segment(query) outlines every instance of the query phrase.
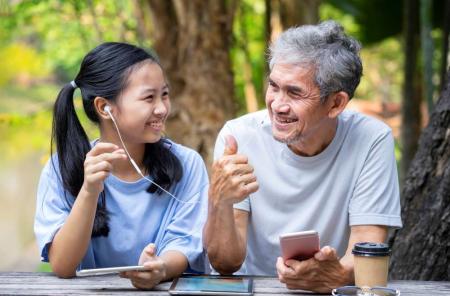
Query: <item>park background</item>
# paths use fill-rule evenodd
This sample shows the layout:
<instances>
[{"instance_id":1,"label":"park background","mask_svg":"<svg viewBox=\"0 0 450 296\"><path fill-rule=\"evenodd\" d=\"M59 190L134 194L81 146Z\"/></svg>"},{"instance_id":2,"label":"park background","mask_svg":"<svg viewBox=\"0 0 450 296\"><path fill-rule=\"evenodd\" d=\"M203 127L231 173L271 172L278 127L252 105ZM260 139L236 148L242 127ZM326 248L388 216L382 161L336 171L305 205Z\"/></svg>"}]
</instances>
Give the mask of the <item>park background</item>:
<instances>
[{"instance_id":1,"label":"park background","mask_svg":"<svg viewBox=\"0 0 450 296\"><path fill-rule=\"evenodd\" d=\"M41 263L33 232L36 192L40 171L49 157L53 103L60 88L74 78L84 55L95 46L106 41L120 41L156 49L169 78L173 108L167 127L167 136L200 152L209 166L216 134L227 119L264 108L264 95L267 75L266 46L284 29L294 25L313 24L330 18L340 22L348 34L361 41L364 72L361 83L349 107L379 118L391 126L396 140L396 153L402 188L402 204L405 229L390 235L390 242L395 248L391 275L400 278L433 279L449 279L450 236L449 229L450 211L449 206L450 192L449 133L450 103L442 96L448 62L449 0L413 0L253 0L116 0L53 0L31 1L0 0L0 255L0 271L49 271L49 265ZM424 157L414 157L419 146L419 139L435 109L439 109L435 125L420 142L424 149L436 148L433 152L423 151ZM96 127L88 122L82 112L77 112L91 139L97 136ZM415 172L423 168L430 167L428 177L415 187L411 179L418 181ZM78 111L82 111L80 95L77 90L74 101ZM422 257L431 252L431 261L419 262L414 253ZM407 245L414 240L424 240L412 249ZM437 154L433 159L423 160L431 153ZM442 108L436 108L440 96Z\"/></svg>"}]
</instances>

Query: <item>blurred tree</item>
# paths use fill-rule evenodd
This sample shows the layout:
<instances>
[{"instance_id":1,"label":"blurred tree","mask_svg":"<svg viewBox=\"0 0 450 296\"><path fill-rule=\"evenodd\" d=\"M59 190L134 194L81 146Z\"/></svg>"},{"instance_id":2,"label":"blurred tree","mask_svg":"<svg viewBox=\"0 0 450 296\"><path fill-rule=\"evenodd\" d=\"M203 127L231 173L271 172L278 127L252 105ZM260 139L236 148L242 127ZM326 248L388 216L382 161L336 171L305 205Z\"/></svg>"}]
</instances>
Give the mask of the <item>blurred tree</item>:
<instances>
[{"instance_id":1,"label":"blurred tree","mask_svg":"<svg viewBox=\"0 0 450 296\"><path fill-rule=\"evenodd\" d=\"M322 0L305 0L301 1L293 0L268 0L266 2L268 14L267 16L270 20L270 31L268 35L272 41L284 30L290 27L308 24L316 24L319 20L319 7Z\"/></svg>"},{"instance_id":2,"label":"blurred tree","mask_svg":"<svg viewBox=\"0 0 450 296\"><path fill-rule=\"evenodd\" d=\"M250 52L248 46L248 35L247 30L245 25L241 24L239 27L241 28L240 36L243 38L237 40L237 44L242 52L244 57L243 62L243 66L244 90L244 95L246 103L246 109L247 113L254 112L258 110L258 103L255 86L253 82L253 77ZM245 4L242 0L240 8L241 13L237 14L241 17L245 14L246 10Z\"/></svg>"},{"instance_id":3,"label":"blurred tree","mask_svg":"<svg viewBox=\"0 0 450 296\"><path fill-rule=\"evenodd\" d=\"M146 43L145 41L151 34L151 22L149 14L150 13L149 9L148 0L133 0L133 9L137 24L136 31L137 29L137 37L138 43L141 47Z\"/></svg>"},{"instance_id":4,"label":"blurred tree","mask_svg":"<svg viewBox=\"0 0 450 296\"><path fill-rule=\"evenodd\" d=\"M446 87L442 94L440 99L436 104L428 125L424 130L420 138L419 147L409 170L403 189L402 215L404 227L394 235L390 242L393 247L390 269L390 277L396 279L431 280L450 280L450 255L449 251L450 225L450 72L448 72Z\"/></svg>"},{"instance_id":5,"label":"blurred tree","mask_svg":"<svg viewBox=\"0 0 450 296\"><path fill-rule=\"evenodd\" d=\"M244 99L246 108L245 109L246 113L258 111L259 107L258 97L263 102L262 94L264 93L262 81L265 80L264 70L265 58L264 52L265 50L264 33L259 26L255 28L255 24L259 22L262 23L257 11L266 8L262 5L257 5L249 1L240 1L237 8L233 34L235 42L232 51L233 62L235 67L234 76L235 83L238 88L241 87L243 91L242 95Z\"/></svg>"},{"instance_id":6,"label":"blurred tree","mask_svg":"<svg viewBox=\"0 0 450 296\"><path fill-rule=\"evenodd\" d=\"M321 3L321 0L305 0L301 1L293 0L280 0L279 10L280 16L280 20L284 29L294 26L297 26L307 24L316 24L319 20L319 7Z\"/></svg>"},{"instance_id":7,"label":"blurred tree","mask_svg":"<svg viewBox=\"0 0 450 296\"><path fill-rule=\"evenodd\" d=\"M433 65L432 63L434 48L433 40L431 35L432 27L432 0L420 0L420 31L422 48L423 66L423 93L428 109L428 113L431 114L433 107L433 96L434 88L432 79L433 73Z\"/></svg>"},{"instance_id":8,"label":"blurred tree","mask_svg":"<svg viewBox=\"0 0 450 296\"><path fill-rule=\"evenodd\" d=\"M419 0L409 0L404 2L405 6L404 13L404 50L405 54L404 73L404 83L402 107L402 121L401 134L402 154L400 175L402 182L416 151L421 130L422 117L421 114L421 104L422 98L420 72L418 68L419 32Z\"/></svg>"},{"instance_id":9,"label":"blurred tree","mask_svg":"<svg viewBox=\"0 0 450 296\"><path fill-rule=\"evenodd\" d=\"M202 155L208 164L213 160L212 152L217 134L224 122L235 114L233 75L231 71L231 63L229 52L231 47L232 25L237 3L233 1L204 1L200 0L182 1L173 0L169 1L149 0L153 25L153 32L154 48L159 55L170 82L172 102L172 112L167 124L167 130L171 138L195 149Z\"/></svg>"},{"instance_id":10,"label":"blurred tree","mask_svg":"<svg viewBox=\"0 0 450 296\"><path fill-rule=\"evenodd\" d=\"M445 75L447 70L448 54L449 48L450 26L450 0L445 0L445 4L443 12L444 18L443 16L442 33L443 37L442 48L442 56L440 68L440 91L442 91L445 85Z\"/></svg>"}]
</instances>

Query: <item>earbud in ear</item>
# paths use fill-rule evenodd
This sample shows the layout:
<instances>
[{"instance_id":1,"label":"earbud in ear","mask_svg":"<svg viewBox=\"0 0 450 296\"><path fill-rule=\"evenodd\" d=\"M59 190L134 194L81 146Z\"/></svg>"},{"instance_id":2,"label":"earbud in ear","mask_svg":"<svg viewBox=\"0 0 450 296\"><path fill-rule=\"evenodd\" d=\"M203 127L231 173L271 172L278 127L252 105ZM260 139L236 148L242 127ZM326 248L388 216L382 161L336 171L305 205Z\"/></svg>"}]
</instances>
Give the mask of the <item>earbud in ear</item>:
<instances>
[{"instance_id":1,"label":"earbud in ear","mask_svg":"<svg viewBox=\"0 0 450 296\"><path fill-rule=\"evenodd\" d=\"M111 107L109 105L105 105L104 110L105 112L110 113L111 111Z\"/></svg>"}]
</instances>

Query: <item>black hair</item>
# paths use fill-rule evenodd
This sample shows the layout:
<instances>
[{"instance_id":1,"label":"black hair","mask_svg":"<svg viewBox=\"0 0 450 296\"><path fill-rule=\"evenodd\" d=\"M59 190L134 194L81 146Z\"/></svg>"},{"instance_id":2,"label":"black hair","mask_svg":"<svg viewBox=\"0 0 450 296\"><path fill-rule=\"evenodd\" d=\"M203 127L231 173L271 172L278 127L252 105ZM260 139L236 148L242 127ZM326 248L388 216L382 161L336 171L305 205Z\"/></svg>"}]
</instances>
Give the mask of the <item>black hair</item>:
<instances>
[{"instance_id":1,"label":"black hair","mask_svg":"<svg viewBox=\"0 0 450 296\"><path fill-rule=\"evenodd\" d=\"M99 124L99 119L94 106L94 98L102 97L113 103L126 87L129 76L139 67L141 62L148 61L160 65L156 56L138 47L129 44L113 42L108 42L98 46L88 53L82 61L79 72L74 80L75 84L80 88L84 110L88 118L95 123ZM75 89L69 82L61 90L54 105L52 133L52 146L55 141L62 184L65 190L76 198L82 186L84 179L84 163L86 154L91 150L90 142L76 114L73 99ZM179 159L171 152L169 142L161 138L158 142L146 144L143 162L147 172L162 188L168 190L181 179L183 172ZM100 197L95 216L92 237L103 236L108 236L109 230L105 194L103 190ZM151 184L147 190L150 193L162 194L162 190Z\"/></svg>"}]
</instances>

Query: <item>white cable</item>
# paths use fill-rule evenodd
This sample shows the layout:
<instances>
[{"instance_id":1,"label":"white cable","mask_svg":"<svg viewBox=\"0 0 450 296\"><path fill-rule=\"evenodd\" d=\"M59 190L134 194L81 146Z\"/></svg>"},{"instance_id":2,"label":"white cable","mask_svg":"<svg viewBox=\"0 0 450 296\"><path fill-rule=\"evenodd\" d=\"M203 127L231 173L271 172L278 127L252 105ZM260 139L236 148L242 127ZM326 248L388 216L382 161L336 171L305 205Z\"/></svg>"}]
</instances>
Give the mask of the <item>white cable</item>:
<instances>
[{"instance_id":1,"label":"white cable","mask_svg":"<svg viewBox=\"0 0 450 296\"><path fill-rule=\"evenodd\" d=\"M158 184L145 176L144 175L141 171L137 164L135 162L130 155L125 145L121 136L121 134L117 124L109 109L110 108L105 108L105 110L110 116L116 129L119 136L119 138L131 164L141 177L145 179L156 186L179 202L183 203L188 204L200 203L200 201L192 201L194 202L188 201L184 201L178 198L177 197L166 190Z\"/></svg>"}]
</instances>

